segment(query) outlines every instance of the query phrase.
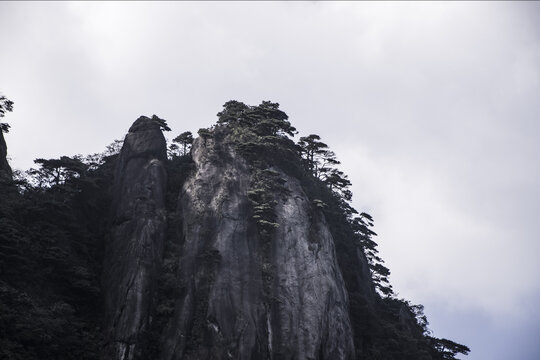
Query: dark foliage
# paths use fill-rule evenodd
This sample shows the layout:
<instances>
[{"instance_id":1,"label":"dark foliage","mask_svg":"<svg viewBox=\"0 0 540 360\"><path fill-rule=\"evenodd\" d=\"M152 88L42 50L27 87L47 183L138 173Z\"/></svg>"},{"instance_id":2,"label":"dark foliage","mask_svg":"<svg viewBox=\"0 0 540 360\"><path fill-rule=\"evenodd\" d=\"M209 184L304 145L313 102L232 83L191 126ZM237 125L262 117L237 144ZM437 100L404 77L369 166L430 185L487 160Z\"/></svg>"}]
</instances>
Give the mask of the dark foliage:
<instances>
[{"instance_id":1,"label":"dark foliage","mask_svg":"<svg viewBox=\"0 0 540 360\"><path fill-rule=\"evenodd\" d=\"M13 109L14 102L8 99L4 96L0 94L0 118L2 118L5 116L6 112L10 112L14 110ZM5 133L9 132L10 125L7 123L0 123L0 132L4 132Z\"/></svg>"},{"instance_id":2,"label":"dark foliage","mask_svg":"<svg viewBox=\"0 0 540 360\"><path fill-rule=\"evenodd\" d=\"M178 144L182 147L180 148L177 147L179 146L175 144L171 144L171 146L175 146L179 150L181 150L178 155L184 156L188 155L188 153L190 149L194 139L192 133L188 131L182 133L173 139L173 142ZM177 154L172 154L175 155Z\"/></svg>"},{"instance_id":3,"label":"dark foliage","mask_svg":"<svg viewBox=\"0 0 540 360\"><path fill-rule=\"evenodd\" d=\"M41 159L35 162L41 165L38 176L43 178L40 186L35 186L30 182L20 178L15 184L1 184L2 199L0 206L0 359L95 359L99 357L101 334L101 297L100 282L102 240L107 230L106 218L102 215L108 213L109 203L108 189L111 183L114 156L109 156L98 168L77 158Z\"/></svg>"},{"instance_id":4,"label":"dark foliage","mask_svg":"<svg viewBox=\"0 0 540 360\"><path fill-rule=\"evenodd\" d=\"M153 115L152 118L153 121L157 123L162 131L171 131L170 127L167 124L166 120L158 117L157 115Z\"/></svg>"}]
</instances>

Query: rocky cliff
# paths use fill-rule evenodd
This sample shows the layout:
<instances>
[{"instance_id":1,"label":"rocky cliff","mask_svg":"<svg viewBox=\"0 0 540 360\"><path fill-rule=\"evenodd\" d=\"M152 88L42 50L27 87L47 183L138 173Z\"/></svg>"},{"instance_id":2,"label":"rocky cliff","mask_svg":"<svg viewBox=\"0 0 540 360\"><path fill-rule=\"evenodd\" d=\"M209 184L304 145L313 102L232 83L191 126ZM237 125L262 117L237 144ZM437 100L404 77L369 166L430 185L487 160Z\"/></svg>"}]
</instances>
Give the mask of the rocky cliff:
<instances>
[{"instance_id":1,"label":"rocky cliff","mask_svg":"<svg viewBox=\"0 0 540 360\"><path fill-rule=\"evenodd\" d=\"M392 289L387 285L389 270L382 266L370 231L371 217L357 212L348 205L347 180L338 172L333 173L341 183L331 183L314 175L294 143L282 133L293 133L286 117L272 102L250 108L232 102L234 110L222 116L225 120L212 128L201 130L189 154L166 159L166 143L160 129L169 129L160 118L141 117L130 128L117 162L114 187L113 218L109 237L106 241L103 274L105 359L117 360L146 359L177 360L216 359L320 359L439 359L436 340L424 335L426 330L420 309L392 296ZM176 206L171 199L172 194L177 194ZM167 171L174 181L167 181Z\"/></svg>"},{"instance_id":2,"label":"rocky cliff","mask_svg":"<svg viewBox=\"0 0 540 360\"><path fill-rule=\"evenodd\" d=\"M216 125L202 130L187 155L188 141L168 150L162 131L169 129L164 119L139 117L130 128L119 155L114 149L85 159L65 157L39 162L40 168L29 172L30 182L0 182L0 359L124 360L267 359L322 360L345 359L380 360L431 360L454 359L457 353L468 354L469 348L448 340L431 337L422 307L397 298L388 282L389 271L377 253L371 216L351 208L348 177L327 162L339 163L316 134L293 141L294 129L276 103L266 102L254 107L233 100L225 104ZM11 179L5 143L0 135L0 176ZM191 136L178 137L179 141L187 141Z\"/></svg>"},{"instance_id":3,"label":"rocky cliff","mask_svg":"<svg viewBox=\"0 0 540 360\"><path fill-rule=\"evenodd\" d=\"M12 179L12 171L7 161L7 146L2 131L0 131L0 181L8 181Z\"/></svg>"},{"instance_id":4,"label":"rocky cliff","mask_svg":"<svg viewBox=\"0 0 540 360\"><path fill-rule=\"evenodd\" d=\"M160 358L168 359L353 359L355 354L347 294L336 256L333 239L321 210L308 199L298 180L275 168L284 183L284 192L278 197L275 207L276 220L279 225L272 235L270 244L264 245L254 220L248 193L253 174L245 159L237 154L229 139L227 129L217 129L212 139L195 141L191 152L196 169L183 185L176 213L179 217L180 231L175 234L181 244L176 281L178 292L175 308L160 338ZM165 142L158 125L152 119L141 117L131 126L118 160L115 185L114 222L106 249L103 275L106 304L106 357L113 359L136 359L142 356L156 298L156 281L160 267L166 225L164 203L166 181L163 163L165 156Z\"/></svg>"},{"instance_id":5,"label":"rocky cliff","mask_svg":"<svg viewBox=\"0 0 540 360\"><path fill-rule=\"evenodd\" d=\"M163 162L166 160L166 143L158 123L153 119L142 116L134 122L126 137L117 163L114 188L113 221L110 235L106 244L102 279L105 302L105 358L123 360L141 358L145 348L145 334L149 327L154 309L155 285L161 263L166 226L165 202L166 174Z\"/></svg>"},{"instance_id":6,"label":"rocky cliff","mask_svg":"<svg viewBox=\"0 0 540 360\"><path fill-rule=\"evenodd\" d=\"M310 202L296 179L280 173L285 182L287 196L280 197L275 209L279 226L272 237L269 251L265 253L254 220L248 197L251 172L244 159L237 155L225 137L216 134L213 140L206 143L197 139L191 152L197 169L185 184L178 204L183 224L183 245L179 265L178 286L184 290L182 296L178 301L175 312L166 332L162 359L346 359L354 357L354 351L346 291L336 260L333 240L322 214Z\"/></svg>"}]
</instances>

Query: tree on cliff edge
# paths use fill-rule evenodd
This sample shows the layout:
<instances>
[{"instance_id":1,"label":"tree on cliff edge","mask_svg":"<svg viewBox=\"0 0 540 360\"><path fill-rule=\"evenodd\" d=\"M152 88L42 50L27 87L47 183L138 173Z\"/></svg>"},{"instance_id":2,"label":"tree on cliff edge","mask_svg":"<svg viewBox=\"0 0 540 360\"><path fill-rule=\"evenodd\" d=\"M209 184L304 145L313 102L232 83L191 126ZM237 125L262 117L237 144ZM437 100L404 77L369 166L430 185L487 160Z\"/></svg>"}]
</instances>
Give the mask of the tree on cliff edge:
<instances>
[{"instance_id":1,"label":"tree on cliff edge","mask_svg":"<svg viewBox=\"0 0 540 360\"><path fill-rule=\"evenodd\" d=\"M166 121L166 120L161 118L156 115L153 115L152 118L153 121L157 123L162 131L171 131L171 130Z\"/></svg>"},{"instance_id":2,"label":"tree on cliff edge","mask_svg":"<svg viewBox=\"0 0 540 360\"><path fill-rule=\"evenodd\" d=\"M182 155L184 156L188 154L188 151L192 144L194 139L192 133L188 131L182 133L175 138L174 137L173 142L180 144L182 147Z\"/></svg>"},{"instance_id":3,"label":"tree on cliff edge","mask_svg":"<svg viewBox=\"0 0 540 360\"><path fill-rule=\"evenodd\" d=\"M0 118L4 117L6 112L10 112L13 111L13 102L2 95L1 97L0 95ZM0 131L5 133L9 132L10 125L7 123L0 123Z\"/></svg>"}]
</instances>

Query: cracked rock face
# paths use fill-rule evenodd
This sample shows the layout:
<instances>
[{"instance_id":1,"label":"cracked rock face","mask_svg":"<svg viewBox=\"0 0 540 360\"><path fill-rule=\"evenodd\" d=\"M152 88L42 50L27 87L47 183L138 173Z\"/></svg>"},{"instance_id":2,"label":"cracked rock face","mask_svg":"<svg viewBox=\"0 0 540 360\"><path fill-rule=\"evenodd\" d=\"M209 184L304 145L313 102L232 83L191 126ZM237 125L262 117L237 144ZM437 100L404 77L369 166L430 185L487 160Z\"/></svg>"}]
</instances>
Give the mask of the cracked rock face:
<instances>
[{"instance_id":1,"label":"cracked rock face","mask_svg":"<svg viewBox=\"0 0 540 360\"><path fill-rule=\"evenodd\" d=\"M323 216L310 202L297 180L281 173L289 194L279 198L276 208L278 226L268 251L264 251L254 222L247 194L250 183L250 172L246 163L223 140L210 140L206 145L199 139L194 142L192 153L196 168L194 175L185 183L179 202L184 240L179 264L178 283L181 293L174 313L163 336L161 359L354 359L353 339L348 312L348 301L344 283L336 259L333 240ZM270 281L263 281L263 276L269 276Z\"/></svg>"},{"instance_id":2,"label":"cracked rock face","mask_svg":"<svg viewBox=\"0 0 540 360\"><path fill-rule=\"evenodd\" d=\"M148 329L153 311L156 281L161 261L166 228L165 196L166 186L166 174L163 162L166 160L166 143L159 125L151 119L143 116L136 120L125 138L116 169L113 208L113 222L111 232L105 246L105 255L103 273L103 286L105 301L105 359L118 359L124 360L141 358L145 345L144 333Z\"/></svg>"}]
</instances>

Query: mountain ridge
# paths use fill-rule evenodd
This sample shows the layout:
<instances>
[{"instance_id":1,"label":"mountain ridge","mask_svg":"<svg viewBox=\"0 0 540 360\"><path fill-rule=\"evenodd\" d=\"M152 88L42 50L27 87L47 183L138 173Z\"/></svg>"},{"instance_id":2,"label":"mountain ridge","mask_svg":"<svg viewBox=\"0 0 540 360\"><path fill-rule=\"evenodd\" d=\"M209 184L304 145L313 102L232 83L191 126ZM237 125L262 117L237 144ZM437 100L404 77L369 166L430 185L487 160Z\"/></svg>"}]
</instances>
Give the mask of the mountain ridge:
<instances>
[{"instance_id":1,"label":"mountain ridge","mask_svg":"<svg viewBox=\"0 0 540 360\"><path fill-rule=\"evenodd\" d=\"M168 149L162 131L170 130L165 121L156 116L138 118L129 130L120 150L117 143L102 154L83 157L35 160L40 168L30 170L29 177L1 187L6 200L1 204L0 306L7 311L0 315L1 355L6 358L147 359L454 359L458 353L468 354L468 347L431 336L421 307L395 297L373 238L373 218L350 207L350 180L336 167L340 162L316 134L303 137L296 143L291 139L297 132L277 103L264 102L254 107L233 100L225 104L214 127L199 130L199 137L193 141L191 134L182 133ZM33 332L51 334L41 341ZM45 290L40 298L36 279ZM22 316L29 310L33 318ZM35 273L36 280L26 274Z\"/></svg>"}]
</instances>

